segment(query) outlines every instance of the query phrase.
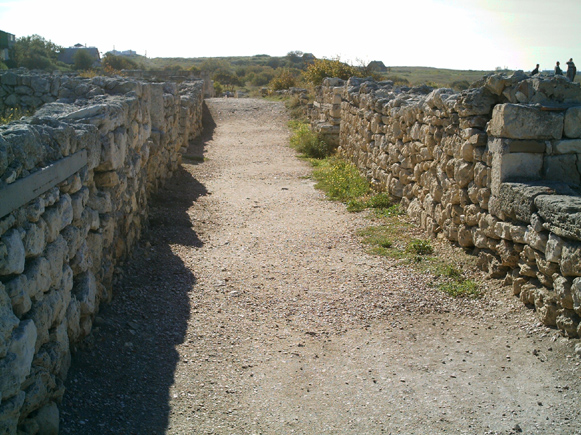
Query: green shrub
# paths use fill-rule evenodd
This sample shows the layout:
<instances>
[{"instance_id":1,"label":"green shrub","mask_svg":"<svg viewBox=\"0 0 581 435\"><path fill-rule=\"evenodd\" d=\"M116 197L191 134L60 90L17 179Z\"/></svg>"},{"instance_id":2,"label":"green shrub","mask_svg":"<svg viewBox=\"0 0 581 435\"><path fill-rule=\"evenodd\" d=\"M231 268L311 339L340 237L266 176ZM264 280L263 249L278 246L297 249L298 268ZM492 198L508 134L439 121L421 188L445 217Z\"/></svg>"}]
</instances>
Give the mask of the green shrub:
<instances>
[{"instance_id":1,"label":"green shrub","mask_svg":"<svg viewBox=\"0 0 581 435\"><path fill-rule=\"evenodd\" d=\"M308 65L306 70L303 73L303 77L306 81L315 85L320 85L325 78L330 77L334 77L346 80L352 77L363 77L364 75L361 69L354 66L352 66L340 61L338 57L334 59L315 59L313 63Z\"/></svg>"},{"instance_id":2,"label":"green shrub","mask_svg":"<svg viewBox=\"0 0 581 435\"><path fill-rule=\"evenodd\" d=\"M442 284L438 287L443 291L453 297L464 297L477 298L482 296L482 293L479 291L478 286L474 281L468 279L464 280L458 281L453 281Z\"/></svg>"},{"instance_id":3,"label":"green shrub","mask_svg":"<svg viewBox=\"0 0 581 435\"><path fill-rule=\"evenodd\" d=\"M331 158L322 162L322 164L315 169L312 176L318 181L317 187L324 191L330 199L346 202L357 199L368 194L371 189L368 181L360 175L358 170L354 165L339 158Z\"/></svg>"},{"instance_id":4,"label":"green shrub","mask_svg":"<svg viewBox=\"0 0 581 435\"><path fill-rule=\"evenodd\" d=\"M219 82L215 81L213 83L213 87L216 95L221 95L223 91L223 87L222 86Z\"/></svg>"},{"instance_id":5,"label":"green shrub","mask_svg":"<svg viewBox=\"0 0 581 435\"><path fill-rule=\"evenodd\" d=\"M433 253L433 248L429 240L419 239L412 239L408 245L408 251L409 251L417 255L427 255Z\"/></svg>"},{"instance_id":6,"label":"green shrub","mask_svg":"<svg viewBox=\"0 0 581 435\"><path fill-rule=\"evenodd\" d=\"M280 70L276 76L271 80L269 85L274 91L281 90L286 90L292 87L296 86L296 80L294 76L289 69L285 68Z\"/></svg>"},{"instance_id":7,"label":"green shrub","mask_svg":"<svg viewBox=\"0 0 581 435\"><path fill-rule=\"evenodd\" d=\"M310 158L321 159L330 155L333 151L332 147L322 140L319 137L316 133L311 130L309 124L302 122L292 123L293 134L290 139L290 143L292 147L305 156Z\"/></svg>"}]
</instances>

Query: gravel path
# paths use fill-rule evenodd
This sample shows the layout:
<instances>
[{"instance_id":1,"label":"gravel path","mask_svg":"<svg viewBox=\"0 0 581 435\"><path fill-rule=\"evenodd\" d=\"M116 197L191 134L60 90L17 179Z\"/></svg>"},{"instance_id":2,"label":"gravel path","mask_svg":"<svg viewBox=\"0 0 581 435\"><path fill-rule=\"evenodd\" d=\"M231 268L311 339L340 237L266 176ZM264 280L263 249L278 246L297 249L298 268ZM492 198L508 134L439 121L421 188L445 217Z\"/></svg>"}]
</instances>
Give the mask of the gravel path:
<instances>
[{"instance_id":1,"label":"gravel path","mask_svg":"<svg viewBox=\"0 0 581 435\"><path fill-rule=\"evenodd\" d=\"M284 107L279 103L249 99L211 99L204 137L190 147L181 170L153 202L149 229L117 284L115 300L96 318L94 331L75 353L62 406L61 433L68 434L464 434L581 434L581 368L572 351L573 343L537 323L533 314L491 280L485 297L477 301L454 300L429 286L430 276L411 271L397 261L368 255L355 235L356 229L371 225L364 214L348 214L343 205L326 201L309 178L310 168L289 149Z\"/></svg>"}]
</instances>

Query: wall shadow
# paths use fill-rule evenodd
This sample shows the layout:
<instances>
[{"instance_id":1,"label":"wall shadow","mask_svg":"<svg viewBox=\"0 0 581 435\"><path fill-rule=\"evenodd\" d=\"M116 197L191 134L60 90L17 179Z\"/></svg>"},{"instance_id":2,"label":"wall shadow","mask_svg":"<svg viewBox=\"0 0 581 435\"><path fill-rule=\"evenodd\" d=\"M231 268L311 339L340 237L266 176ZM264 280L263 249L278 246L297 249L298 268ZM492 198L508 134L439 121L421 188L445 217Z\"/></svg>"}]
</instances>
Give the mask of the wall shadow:
<instances>
[{"instance_id":1,"label":"wall shadow","mask_svg":"<svg viewBox=\"0 0 581 435\"><path fill-rule=\"evenodd\" d=\"M187 212L192 203L209 192L181 166L178 171L150 201L149 227L124 267L122 275L114 287L114 299L102 308L95 320L93 331L76 349L65 385L66 391L60 406L62 434L160 434L166 433L170 412L170 392L179 358L176 348L185 338L190 311L189 293L195 290L196 276L173 250L190 250L204 246L193 227ZM203 153L206 142L211 139L215 125L211 118L204 123L210 129L191 143L188 152Z\"/></svg>"}]
</instances>

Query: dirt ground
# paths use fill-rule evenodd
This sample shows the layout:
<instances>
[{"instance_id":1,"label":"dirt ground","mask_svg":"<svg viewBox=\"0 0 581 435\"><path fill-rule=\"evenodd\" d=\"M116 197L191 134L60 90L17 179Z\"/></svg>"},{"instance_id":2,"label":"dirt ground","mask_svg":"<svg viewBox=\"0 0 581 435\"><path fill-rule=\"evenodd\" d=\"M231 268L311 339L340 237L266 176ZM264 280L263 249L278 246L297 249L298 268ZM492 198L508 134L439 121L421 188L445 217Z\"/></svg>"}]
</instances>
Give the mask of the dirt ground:
<instances>
[{"instance_id":1,"label":"dirt ground","mask_svg":"<svg viewBox=\"0 0 581 435\"><path fill-rule=\"evenodd\" d=\"M534 315L496 281L488 281L482 300L452 299L429 285L430 276L413 271L397 261L369 255L355 233L370 224L364 213L347 213L344 205L327 201L309 177L311 168L288 148L287 116L281 103L250 99L209 99L204 136L190 147L181 170L154 199L148 230L116 286L116 298L96 317L94 331L75 353L61 409L61 434L581 434L581 366L573 351L575 341L562 338L557 331L540 326Z\"/></svg>"}]
</instances>

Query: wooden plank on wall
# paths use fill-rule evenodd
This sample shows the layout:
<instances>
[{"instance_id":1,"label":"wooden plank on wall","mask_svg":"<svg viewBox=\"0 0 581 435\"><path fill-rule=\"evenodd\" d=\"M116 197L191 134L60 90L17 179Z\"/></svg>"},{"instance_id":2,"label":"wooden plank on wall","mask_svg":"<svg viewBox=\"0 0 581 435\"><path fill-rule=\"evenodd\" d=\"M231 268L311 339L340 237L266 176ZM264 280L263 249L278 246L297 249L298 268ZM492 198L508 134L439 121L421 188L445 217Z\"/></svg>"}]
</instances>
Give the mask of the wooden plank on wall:
<instances>
[{"instance_id":1,"label":"wooden plank on wall","mask_svg":"<svg viewBox=\"0 0 581 435\"><path fill-rule=\"evenodd\" d=\"M16 209L31 201L66 179L78 171L87 164L87 153L85 149L55 162L44 168L3 188L0 192L0 218L4 217Z\"/></svg>"}]
</instances>

